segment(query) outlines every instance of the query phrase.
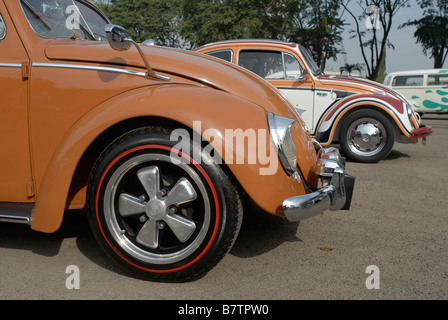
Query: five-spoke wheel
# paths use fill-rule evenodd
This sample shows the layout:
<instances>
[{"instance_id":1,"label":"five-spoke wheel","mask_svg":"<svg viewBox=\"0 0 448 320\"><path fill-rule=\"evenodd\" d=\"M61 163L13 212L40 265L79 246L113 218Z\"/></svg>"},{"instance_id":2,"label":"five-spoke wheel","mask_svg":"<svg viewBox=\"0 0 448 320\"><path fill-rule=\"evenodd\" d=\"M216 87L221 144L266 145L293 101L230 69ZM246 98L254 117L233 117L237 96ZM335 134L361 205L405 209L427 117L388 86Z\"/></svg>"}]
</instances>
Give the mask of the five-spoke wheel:
<instances>
[{"instance_id":1,"label":"five-spoke wheel","mask_svg":"<svg viewBox=\"0 0 448 320\"><path fill-rule=\"evenodd\" d=\"M115 141L102 153L93 170L88 188L90 210L89 220L94 234L104 250L123 266L137 276L150 280L183 281L194 279L203 275L209 270L225 255L232 245L240 228L242 216L241 202L238 191L228 174L217 164L199 147L181 151L173 149L174 141L170 140L170 130L158 127L145 127L126 134ZM172 156L173 152L178 156L182 157L183 161L173 161Z\"/></svg>"}]
</instances>

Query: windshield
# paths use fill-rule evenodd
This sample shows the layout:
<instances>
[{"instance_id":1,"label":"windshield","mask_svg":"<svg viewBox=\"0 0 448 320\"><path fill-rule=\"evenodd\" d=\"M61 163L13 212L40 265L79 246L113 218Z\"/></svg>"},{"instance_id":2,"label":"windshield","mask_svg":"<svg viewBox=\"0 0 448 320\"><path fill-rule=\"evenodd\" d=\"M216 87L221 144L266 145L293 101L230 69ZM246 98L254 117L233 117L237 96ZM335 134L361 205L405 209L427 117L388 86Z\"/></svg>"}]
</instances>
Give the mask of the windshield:
<instances>
[{"instance_id":1,"label":"windshield","mask_svg":"<svg viewBox=\"0 0 448 320\"><path fill-rule=\"evenodd\" d=\"M317 76L323 74L319 67L318 67L311 54L309 50L302 46L299 46L299 49L302 55L314 76Z\"/></svg>"},{"instance_id":2,"label":"windshield","mask_svg":"<svg viewBox=\"0 0 448 320\"><path fill-rule=\"evenodd\" d=\"M46 38L57 38L61 37L78 39L83 40L106 40L105 25L109 23L105 17L87 2L75 0L21 0L21 5L28 21L35 32L40 36Z\"/></svg>"}]
</instances>

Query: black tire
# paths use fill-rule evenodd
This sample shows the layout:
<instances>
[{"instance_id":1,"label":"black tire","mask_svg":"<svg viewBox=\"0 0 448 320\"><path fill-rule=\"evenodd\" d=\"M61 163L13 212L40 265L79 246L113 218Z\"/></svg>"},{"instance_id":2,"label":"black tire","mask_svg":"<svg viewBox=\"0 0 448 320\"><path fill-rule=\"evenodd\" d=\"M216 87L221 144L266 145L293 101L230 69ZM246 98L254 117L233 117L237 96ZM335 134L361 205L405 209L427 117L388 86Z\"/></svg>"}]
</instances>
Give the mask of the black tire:
<instances>
[{"instance_id":1,"label":"black tire","mask_svg":"<svg viewBox=\"0 0 448 320\"><path fill-rule=\"evenodd\" d=\"M94 166L89 182L87 192L89 211L89 224L96 239L104 251L135 277L153 281L180 282L195 280L203 276L219 262L231 248L238 235L242 220L242 203L239 190L230 175L199 146L194 147L190 138L191 152L188 156L186 150L178 151L182 161L173 162L170 156L172 148L178 142L170 140L171 129L154 126L134 130L121 136L104 150Z\"/></svg>"},{"instance_id":2,"label":"black tire","mask_svg":"<svg viewBox=\"0 0 448 320\"><path fill-rule=\"evenodd\" d=\"M342 152L348 159L357 162L372 163L377 162L387 157L392 150L395 140L395 131L393 126L389 119L378 111L363 109L352 113L345 118L342 123L339 135L339 141Z\"/></svg>"}]
</instances>

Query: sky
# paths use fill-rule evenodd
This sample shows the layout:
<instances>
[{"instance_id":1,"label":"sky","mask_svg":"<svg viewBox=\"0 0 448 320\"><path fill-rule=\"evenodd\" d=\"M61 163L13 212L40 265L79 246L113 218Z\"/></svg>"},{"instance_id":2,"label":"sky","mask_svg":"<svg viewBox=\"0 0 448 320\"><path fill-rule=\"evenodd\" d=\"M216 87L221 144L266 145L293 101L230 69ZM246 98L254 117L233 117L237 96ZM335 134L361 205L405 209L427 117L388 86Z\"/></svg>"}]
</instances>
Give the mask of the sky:
<instances>
[{"instance_id":1,"label":"sky","mask_svg":"<svg viewBox=\"0 0 448 320\"><path fill-rule=\"evenodd\" d=\"M419 20L422 16L422 10L417 4L415 0L411 0L409 8L405 7L401 8L394 17L394 21L392 26L392 30L389 35L390 42L395 46L395 50L387 49L386 54L386 73L398 71L425 69L433 69L433 59L423 54L421 45L417 43L413 35L415 31L415 27L407 27L400 29L397 27L409 20ZM343 36L343 43L346 53L347 63L351 64L358 63L363 63L358 41L357 39L350 39L350 35L348 31L354 28L353 18L348 13L344 13L342 18L351 25L346 26ZM344 65L345 61L344 56L340 55L337 62L331 60L327 64L326 70L339 71L340 66ZM356 0L352 0L349 5L350 9L359 6ZM360 23L361 28L365 28L365 20ZM443 68L448 68L448 62L445 62ZM362 11L360 7L358 12Z\"/></svg>"}]
</instances>

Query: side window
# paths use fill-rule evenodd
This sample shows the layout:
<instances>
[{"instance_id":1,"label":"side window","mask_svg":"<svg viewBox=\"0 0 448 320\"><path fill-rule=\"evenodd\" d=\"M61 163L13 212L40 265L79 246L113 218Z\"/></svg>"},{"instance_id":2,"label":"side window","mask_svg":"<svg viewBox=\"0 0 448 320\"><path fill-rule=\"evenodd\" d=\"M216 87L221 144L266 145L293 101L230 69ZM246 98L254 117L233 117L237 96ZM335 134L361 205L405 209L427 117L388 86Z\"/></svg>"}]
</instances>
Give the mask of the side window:
<instances>
[{"instance_id":1,"label":"side window","mask_svg":"<svg viewBox=\"0 0 448 320\"><path fill-rule=\"evenodd\" d=\"M266 79L297 79L302 73L302 67L297 59L292 55L284 52L276 51L267 51L245 50L240 52L238 64L243 67L253 72Z\"/></svg>"},{"instance_id":2,"label":"side window","mask_svg":"<svg viewBox=\"0 0 448 320\"><path fill-rule=\"evenodd\" d=\"M436 74L438 75L428 75L428 81L427 85L430 86L444 86L448 85L448 74L444 75L442 75Z\"/></svg>"},{"instance_id":3,"label":"side window","mask_svg":"<svg viewBox=\"0 0 448 320\"><path fill-rule=\"evenodd\" d=\"M92 6L85 1L61 0L21 0L20 2L24 13L33 30L40 36L46 38L56 38L60 37L73 38L87 40L106 40L104 28L108 21Z\"/></svg>"},{"instance_id":4,"label":"side window","mask_svg":"<svg viewBox=\"0 0 448 320\"><path fill-rule=\"evenodd\" d=\"M101 16L98 12L88 5L80 1L76 1L76 4L81 12L82 18L86 23L97 40L103 41L107 41L107 37L105 33L105 27L108 22Z\"/></svg>"},{"instance_id":5,"label":"side window","mask_svg":"<svg viewBox=\"0 0 448 320\"><path fill-rule=\"evenodd\" d=\"M264 78L269 79L284 79L284 74L282 56L281 52L273 51L262 51L246 50L240 52L239 55L238 65L243 67L255 73Z\"/></svg>"},{"instance_id":6,"label":"side window","mask_svg":"<svg viewBox=\"0 0 448 320\"><path fill-rule=\"evenodd\" d=\"M0 13L0 41L4 39L6 35L6 27L2 17Z\"/></svg>"},{"instance_id":7,"label":"side window","mask_svg":"<svg viewBox=\"0 0 448 320\"><path fill-rule=\"evenodd\" d=\"M297 59L292 55L287 53L283 53L284 58L284 62L286 79L296 79L300 76L302 75L303 71L302 67Z\"/></svg>"},{"instance_id":8,"label":"side window","mask_svg":"<svg viewBox=\"0 0 448 320\"><path fill-rule=\"evenodd\" d=\"M216 57L229 62L232 62L232 58L233 54L232 50L221 50L217 51L214 51L206 54Z\"/></svg>"},{"instance_id":9,"label":"side window","mask_svg":"<svg viewBox=\"0 0 448 320\"><path fill-rule=\"evenodd\" d=\"M411 75L409 76L396 76L393 80L392 86L422 86L423 84L423 75Z\"/></svg>"}]
</instances>

